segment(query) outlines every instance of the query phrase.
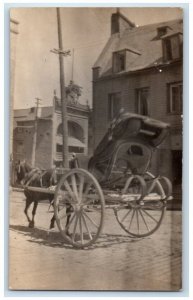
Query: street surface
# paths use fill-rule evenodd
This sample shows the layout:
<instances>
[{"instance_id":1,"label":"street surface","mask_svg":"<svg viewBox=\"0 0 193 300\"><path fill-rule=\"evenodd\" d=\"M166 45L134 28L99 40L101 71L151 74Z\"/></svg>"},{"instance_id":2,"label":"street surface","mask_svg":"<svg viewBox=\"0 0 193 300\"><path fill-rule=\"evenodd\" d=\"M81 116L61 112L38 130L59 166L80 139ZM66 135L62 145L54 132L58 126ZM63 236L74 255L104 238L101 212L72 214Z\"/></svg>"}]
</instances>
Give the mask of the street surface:
<instances>
[{"instance_id":1,"label":"street surface","mask_svg":"<svg viewBox=\"0 0 193 300\"><path fill-rule=\"evenodd\" d=\"M49 204L45 202L39 203L36 215L36 228L32 229L28 228L28 224L25 216L23 212L25 204L23 193L16 191L10 191L10 219L9 242L9 289L36 290L125 290L132 291L141 290L152 291L156 290L163 291L178 291L181 287L181 211L167 211L161 227L154 234L149 237L138 239L129 237L118 224L112 210L106 210L105 222L103 232L97 241L90 248L82 250L72 248L72 246L64 243L61 235L57 228L49 232L48 230L52 213L48 213Z\"/></svg>"}]
</instances>

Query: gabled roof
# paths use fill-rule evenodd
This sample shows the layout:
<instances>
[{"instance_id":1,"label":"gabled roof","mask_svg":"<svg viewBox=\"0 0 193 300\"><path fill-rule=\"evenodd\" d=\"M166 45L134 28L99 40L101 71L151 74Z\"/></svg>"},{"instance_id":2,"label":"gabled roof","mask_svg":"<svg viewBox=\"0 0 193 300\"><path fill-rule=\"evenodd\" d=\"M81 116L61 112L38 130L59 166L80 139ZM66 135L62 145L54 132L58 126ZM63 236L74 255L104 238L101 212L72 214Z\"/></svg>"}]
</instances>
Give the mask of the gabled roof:
<instances>
[{"instance_id":1,"label":"gabled roof","mask_svg":"<svg viewBox=\"0 0 193 300\"><path fill-rule=\"evenodd\" d=\"M162 43L162 39L158 35L157 29L161 27L167 27L167 35L172 35L178 32L181 33L183 32L183 23L182 19L178 19L171 21L153 24L125 29L124 33L116 33L111 36L108 41L102 52L94 65L94 68L100 67L100 77L112 74L112 53L118 51L125 49L128 49L131 53L128 59L129 59L125 72L141 70L147 68L157 65L163 64Z\"/></svg>"}]
</instances>

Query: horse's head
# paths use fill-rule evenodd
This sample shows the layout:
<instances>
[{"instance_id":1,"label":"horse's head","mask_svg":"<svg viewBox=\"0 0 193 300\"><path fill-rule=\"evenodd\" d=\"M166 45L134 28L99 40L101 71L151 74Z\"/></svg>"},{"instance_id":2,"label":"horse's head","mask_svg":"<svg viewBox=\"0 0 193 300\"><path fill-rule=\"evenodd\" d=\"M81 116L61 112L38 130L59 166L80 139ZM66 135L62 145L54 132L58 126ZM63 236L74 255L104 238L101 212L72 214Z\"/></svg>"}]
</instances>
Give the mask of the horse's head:
<instances>
[{"instance_id":1,"label":"horse's head","mask_svg":"<svg viewBox=\"0 0 193 300\"><path fill-rule=\"evenodd\" d=\"M26 177L27 175L32 169L29 165L25 160L21 162L19 159L15 166L15 170L17 178L17 183L23 185Z\"/></svg>"}]
</instances>

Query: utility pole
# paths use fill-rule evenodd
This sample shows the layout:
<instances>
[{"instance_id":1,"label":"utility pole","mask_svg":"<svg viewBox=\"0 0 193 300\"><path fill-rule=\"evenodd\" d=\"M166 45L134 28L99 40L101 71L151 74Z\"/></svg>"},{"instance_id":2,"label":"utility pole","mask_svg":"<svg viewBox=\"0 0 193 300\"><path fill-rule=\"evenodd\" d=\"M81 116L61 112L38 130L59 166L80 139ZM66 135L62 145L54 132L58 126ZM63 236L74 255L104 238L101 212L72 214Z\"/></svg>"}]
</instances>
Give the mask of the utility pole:
<instances>
[{"instance_id":1,"label":"utility pole","mask_svg":"<svg viewBox=\"0 0 193 300\"><path fill-rule=\"evenodd\" d=\"M73 83L74 71L74 47L72 50L72 70L71 79Z\"/></svg>"},{"instance_id":2,"label":"utility pole","mask_svg":"<svg viewBox=\"0 0 193 300\"><path fill-rule=\"evenodd\" d=\"M40 101L42 101L42 100L38 98L34 98L36 99L36 109L35 114L34 129L33 141L32 148L32 167L35 167L35 155L36 151L37 137L38 120L38 112Z\"/></svg>"},{"instance_id":3,"label":"utility pole","mask_svg":"<svg viewBox=\"0 0 193 300\"><path fill-rule=\"evenodd\" d=\"M62 118L63 138L63 167L65 168L69 168L68 157L68 132L67 113L67 103L65 85L64 67L63 62L63 55L69 55L69 51L65 52L63 52L62 32L61 29L61 23L60 8L56 8L57 12L58 35L59 50L58 51L59 56L60 74L60 86L61 98L62 114Z\"/></svg>"}]
</instances>

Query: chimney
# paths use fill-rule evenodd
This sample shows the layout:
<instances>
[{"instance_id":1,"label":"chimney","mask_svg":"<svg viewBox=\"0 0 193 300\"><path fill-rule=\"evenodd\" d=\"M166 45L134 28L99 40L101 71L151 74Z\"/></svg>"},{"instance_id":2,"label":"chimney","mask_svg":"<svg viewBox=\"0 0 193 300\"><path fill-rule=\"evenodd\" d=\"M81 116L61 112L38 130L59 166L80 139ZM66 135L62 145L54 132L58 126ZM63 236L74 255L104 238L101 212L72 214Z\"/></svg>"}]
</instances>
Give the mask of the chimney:
<instances>
[{"instance_id":1,"label":"chimney","mask_svg":"<svg viewBox=\"0 0 193 300\"><path fill-rule=\"evenodd\" d=\"M115 34L116 33L121 33L126 29L130 28L131 29L137 26L129 20L122 14L121 15L120 10L118 7L116 13L113 13L111 17L111 35Z\"/></svg>"}]
</instances>

